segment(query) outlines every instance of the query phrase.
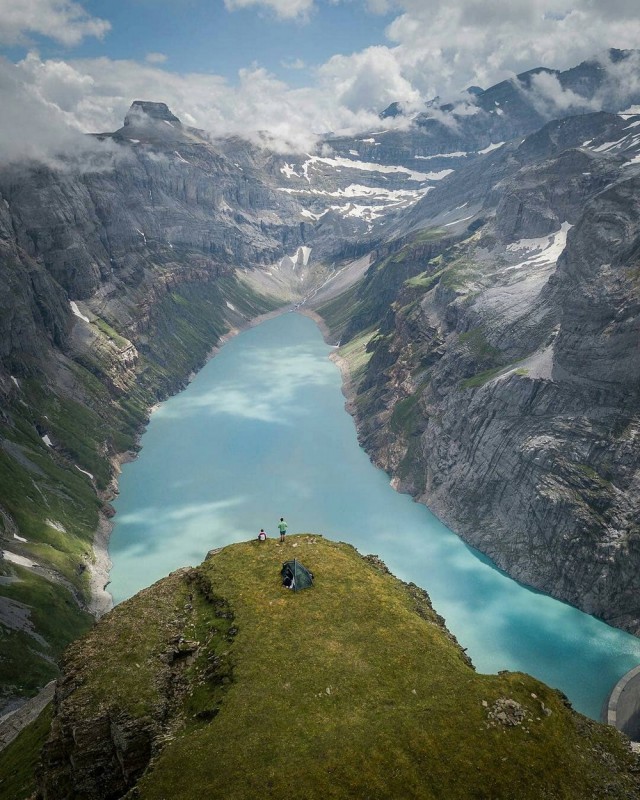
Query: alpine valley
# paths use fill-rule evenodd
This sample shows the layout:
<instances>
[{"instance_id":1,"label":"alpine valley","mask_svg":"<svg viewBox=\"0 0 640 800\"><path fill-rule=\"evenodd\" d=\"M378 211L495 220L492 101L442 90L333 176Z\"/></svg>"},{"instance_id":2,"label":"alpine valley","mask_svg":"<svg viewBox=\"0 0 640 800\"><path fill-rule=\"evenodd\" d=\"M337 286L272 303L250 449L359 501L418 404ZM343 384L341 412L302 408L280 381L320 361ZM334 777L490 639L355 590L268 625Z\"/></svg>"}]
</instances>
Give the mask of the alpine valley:
<instances>
[{"instance_id":1,"label":"alpine valley","mask_svg":"<svg viewBox=\"0 0 640 800\"><path fill-rule=\"evenodd\" d=\"M108 606L103 558L119 465L133 454L152 405L183 387L228 332L292 305L315 317L343 360L349 403L364 448L400 491L409 493L516 579L638 635L640 629L640 104L640 51L612 51L564 72L538 68L485 90L470 89L457 104L434 105L416 116L404 116L401 101L381 113L380 128L350 137L325 135L313 153L281 153L240 138L213 140L206 132L185 126L163 102L134 101L120 130L87 136L83 150L47 161L14 162L0 165L0 713L10 711L59 674L59 656ZM208 570L172 579L167 604L191 581L207 600ZM153 796L175 796L162 785Z\"/></svg>"}]
</instances>

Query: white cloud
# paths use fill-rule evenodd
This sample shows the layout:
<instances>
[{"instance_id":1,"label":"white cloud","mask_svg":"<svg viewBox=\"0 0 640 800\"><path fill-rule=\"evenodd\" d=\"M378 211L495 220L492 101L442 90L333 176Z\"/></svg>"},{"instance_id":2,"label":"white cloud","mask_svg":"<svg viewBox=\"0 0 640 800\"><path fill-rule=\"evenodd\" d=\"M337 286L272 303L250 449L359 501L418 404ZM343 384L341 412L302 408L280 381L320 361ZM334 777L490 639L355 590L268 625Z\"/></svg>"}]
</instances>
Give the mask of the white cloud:
<instances>
[{"instance_id":1,"label":"white cloud","mask_svg":"<svg viewBox=\"0 0 640 800\"><path fill-rule=\"evenodd\" d=\"M241 9L257 6L266 8L272 11L279 17L283 19L289 19L300 18L307 19L314 7L314 0L224 0L226 8L231 11Z\"/></svg>"},{"instance_id":2,"label":"white cloud","mask_svg":"<svg viewBox=\"0 0 640 800\"><path fill-rule=\"evenodd\" d=\"M394 101L415 102L421 100L418 92L402 73L402 68L393 51L386 46L375 46L350 56L335 55L318 70L320 82L334 92L337 102L354 112L365 110L378 112Z\"/></svg>"},{"instance_id":3,"label":"white cloud","mask_svg":"<svg viewBox=\"0 0 640 800\"><path fill-rule=\"evenodd\" d=\"M17 159L30 158L46 160L56 152L80 148L84 141L74 120L70 119L56 102L44 100L37 89L31 84L25 84L23 77L15 66L0 58L0 104L3 110L0 128L0 160L5 162ZM69 96L74 93L73 78L69 78ZM49 84L50 89L56 81L53 72ZM85 91L90 91L90 87L85 87Z\"/></svg>"},{"instance_id":4,"label":"white cloud","mask_svg":"<svg viewBox=\"0 0 640 800\"><path fill-rule=\"evenodd\" d=\"M437 95L450 97L471 84L486 87L514 74L540 65L558 68L567 68L609 47L635 48L640 40L640 17L635 0L574 0L570 3L565 0L457 0L454 4L443 0L397 0L403 11L387 28L387 34L395 45L392 49L402 74L426 99Z\"/></svg>"},{"instance_id":5,"label":"white cloud","mask_svg":"<svg viewBox=\"0 0 640 800\"><path fill-rule=\"evenodd\" d=\"M161 64L167 62L167 57L164 53L156 52L149 52L145 57L146 62L152 64Z\"/></svg>"},{"instance_id":6,"label":"white cloud","mask_svg":"<svg viewBox=\"0 0 640 800\"><path fill-rule=\"evenodd\" d=\"M232 85L219 76L195 73L182 75L169 72L156 66L127 60L116 61L104 58L67 61L44 59L33 52L17 65L16 72L32 96L39 99L42 105L54 107L71 126L88 132L111 131L119 128L133 99L146 99L166 102L174 113L186 124L205 129L215 137L237 134L282 151L307 151L313 148L318 135L331 130L360 131L380 124L377 114L362 107L355 96L353 76L341 78L335 65L322 77L315 88L293 89L262 68L240 70L236 84ZM13 104L20 104L20 89L15 87ZM385 99L393 95L393 90L386 90ZM344 99L337 97L338 84ZM374 100L371 87L367 99ZM404 92L405 86L397 84Z\"/></svg>"},{"instance_id":7,"label":"white cloud","mask_svg":"<svg viewBox=\"0 0 640 800\"><path fill-rule=\"evenodd\" d=\"M0 0L0 43L5 44L22 43L29 34L38 34L48 37L68 46L76 45L88 36L100 38L112 28L108 21L91 16L77 3L67 0Z\"/></svg>"},{"instance_id":8,"label":"white cloud","mask_svg":"<svg viewBox=\"0 0 640 800\"><path fill-rule=\"evenodd\" d=\"M598 110L600 105L598 99L594 98L587 104L584 98L569 89L564 89L559 80L554 74L546 73L540 73L532 76L530 95L534 104L542 114L551 116L555 112L566 112L572 109L577 110Z\"/></svg>"},{"instance_id":9,"label":"white cloud","mask_svg":"<svg viewBox=\"0 0 640 800\"><path fill-rule=\"evenodd\" d=\"M288 69L297 70L301 70L306 68L306 64L303 59L299 58L291 60L283 60L279 63L283 68Z\"/></svg>"}]
</instances>

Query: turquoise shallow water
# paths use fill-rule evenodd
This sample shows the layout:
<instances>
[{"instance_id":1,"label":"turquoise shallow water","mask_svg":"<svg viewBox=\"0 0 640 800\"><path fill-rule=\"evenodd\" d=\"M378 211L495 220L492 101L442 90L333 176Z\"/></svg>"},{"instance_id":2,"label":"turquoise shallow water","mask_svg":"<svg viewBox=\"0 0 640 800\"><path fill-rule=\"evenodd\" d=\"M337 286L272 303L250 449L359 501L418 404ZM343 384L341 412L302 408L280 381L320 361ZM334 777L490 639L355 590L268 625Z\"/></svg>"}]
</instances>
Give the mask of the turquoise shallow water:
<instances>
[{"instance_id":1,"label":"turquoise shallow water","mask_svg":"<svg viewBox=\"0 0 640 800\"><path fill-rule=\"evenodd\" d=\"M505 576L486 558L465 544L424 507L393 490L385 473L375 468L358 444L352 418L345 412L339 370L328 358L329 350L315 324L307 318L290 312L243 333L228 342L185 391L162 404L153 414L137 460L123 467L110 550L113 565L110 588L117 603L180 566L199 563L209 549L256 536L261 527L274 537L279 516L287 518L290 533L310 531L354 544L362 553L377 553L397 576L427 589L438 612L468 652L479 671L523 670L562 690L581 711L597 719L611 687L628 670L640 662L640 640L560 602L530 590Z\"/></svg>"}]
</instances>

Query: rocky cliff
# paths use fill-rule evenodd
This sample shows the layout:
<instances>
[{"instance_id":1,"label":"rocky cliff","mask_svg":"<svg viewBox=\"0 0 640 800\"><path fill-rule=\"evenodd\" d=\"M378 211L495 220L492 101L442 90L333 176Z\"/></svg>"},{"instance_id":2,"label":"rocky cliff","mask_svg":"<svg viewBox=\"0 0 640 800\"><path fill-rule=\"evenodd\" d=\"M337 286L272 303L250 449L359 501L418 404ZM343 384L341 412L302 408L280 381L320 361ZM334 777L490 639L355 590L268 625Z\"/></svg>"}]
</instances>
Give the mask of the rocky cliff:
<instances>
[{"instance_id":1,"label":"rocky cliff","mask_svg":"<svg viewBox=\"0 0 640 800\"><path fill-rule=\"evenodd\" d=\"M403 234L399 251L405 272L397 292L397 265L378 259L348 303L361 309L375 301L374 280L394 287L395 296L385 315L353 316L342 334L351 340L366 337L366 367L360 370L355 409L363 444L392 475L398 488L412 493L513 576L635 633L640 630L637 602L640 522L637 501L639 470L637 435L639 416L638 216L637 119L602 116L552 124L491 160L482 201L469 174L439 188L441 203L425 197L410 213L419 224L404 221L405 231L430 223L435 257L425 258L418 233ZM590 124L593 139L574 146ZM441 221L460 236L454 244ZM331 323L333 307L320 308Z\"/></svg>"},{"instance_id":2,"label":"rocky cliff","mask_svg":"<svg viewBox=\"0 0 640 800\"><path fill-rule=\"evenodd\" d=\"M296 218L296 204L252 171L238 167L216 151L201 132L186 128L164 105L135 102L121 131L87 141L86 150L51 162L8 164L0 169L0 609L2 647L0 707L10 708L16 696L31 693L57 673L56 662L64 645L90 624L92 540L98 524L106 525L118 457L134 448L150 404L183 385L225 331L285 302L292 294L292 267L266 298L235 277L235 269L276 264L304 242L304 228Z\"/></svg>"}]
</instances>

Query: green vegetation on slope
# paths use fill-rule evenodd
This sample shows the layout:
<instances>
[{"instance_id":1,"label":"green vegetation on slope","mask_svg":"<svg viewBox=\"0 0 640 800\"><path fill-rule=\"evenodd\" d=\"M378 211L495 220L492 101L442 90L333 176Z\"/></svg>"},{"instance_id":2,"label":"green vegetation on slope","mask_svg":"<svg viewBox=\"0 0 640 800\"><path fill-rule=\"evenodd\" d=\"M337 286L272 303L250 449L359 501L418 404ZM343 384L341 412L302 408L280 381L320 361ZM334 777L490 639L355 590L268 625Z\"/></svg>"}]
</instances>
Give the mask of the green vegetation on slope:
<instances>
[{"instance_id":1,"label":"green vegetation on slope","mask_svg":"<svg viewBox=\"0 0 640 800\"><path fill-rule=\"evenodd\" d=\"M32 797L36 787L35 775L41 749L48 735L53 712L51 702L39 716L22 731L7 748L0 752L0 800L27 800Z\"/></svg>"},{"instance_id":2,"label":"green vegetation on slope","mask_svg":"<svg viewBox=\"0 0 640 800\"><path fill-rule=\"evenodd\" d=\"M368 349L368 345L377 334L377 329L368 329L352 339L345 345L338 349L338 355L346 362L348 369L350 378L356 386L362 378L366 370L369 361L371 357L371 353Z\"/></svg>"},{"instance_id":3,"label":"green vegetation on slope","mask_svg":"<svg viewBox=\"0 0 640 800\"><path fill-rule=\"evenodd\" d=\"M442 229L432 228L412 235L405 240L398 240L392 243L394 250L386 255L382 255L373 261L363 278L340 295L316 309L334 336L338 336L345 342L372 327L378 328L404 284L420 276L419 287L432 286L437 276L441 273L439 254L453 242Z\"/></svg>"},{"instance_id":4,"label":"green vegetation on slope","mask_svg":"<svg viewBox=\"0 0 640 800\"><path fill-rule=\"evenodd\" d=\"M566 798L632 797L639 787L632 771L636 761L615 729L600 726L568 710L562 696L525 674L477 675L418 587L400 583L374 559L366 561L351 547L307 534L290 537L284 546L273 540L228 546L194 570L183 570L120 606L70 650L66 669L77 689L66 698L58 729L89 725L91 715L108 714L110 719L139 717L141 726L156 709L156 721L171 708L171 719L154 736L166 744L138 785L139 797L148 800L223 797L227 800L295 796L307 798L494 798ZM297 594L280 585L280 562L296 556L315 574L315 587ZM69 739L67 759L82 764L82 754ZM167 681L167 663L173 662L172 679ZM60 741L50 751L59 755Z\"/></svg>"}]
</instances>

